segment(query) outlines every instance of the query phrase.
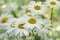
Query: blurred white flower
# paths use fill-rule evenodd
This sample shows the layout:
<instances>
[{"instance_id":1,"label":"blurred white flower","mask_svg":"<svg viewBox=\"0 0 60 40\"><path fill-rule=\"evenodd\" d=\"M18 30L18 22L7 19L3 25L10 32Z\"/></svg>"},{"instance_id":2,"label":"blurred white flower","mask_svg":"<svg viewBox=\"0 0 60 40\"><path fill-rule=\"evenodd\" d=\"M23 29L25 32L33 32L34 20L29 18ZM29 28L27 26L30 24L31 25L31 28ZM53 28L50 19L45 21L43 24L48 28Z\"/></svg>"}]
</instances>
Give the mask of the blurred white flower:
<instances>
[{"instance_id":1,"label":"blurred white flower","mask_svg":"<svg viewBox=\"0 0 60 40\"><path fill-rule=\"evenodd\" d=\"M8 22L4 24L5 27L7 31L10 29L14 29L16 27L16 23L17 19L15 18L11 18Z\"/></svg>"},{"instance_id":2,"label":"blurred white flower","mask_svg":"<svg viewBox=\"0 0 60 40\"><path fill-rule=\"evenodd\" d=\"M26 29L24 27L25 24L24 23L19 21L20 20L17 20L16 25L16 29L14 31L16 37L19 33L20 37L26 36L25 37L29 36L29 31Z\"/></svg>"},{"instance_id":3,"label":"blurred white flower","mask_svg":"<svg viewBox=\"0 0 60 40\"><path fill-rule=\"evenodd\" d=\"M30 13L30 10L28 9L28 5L25 5L21 7L22 9L21 8L20 12L22 15Z\"/></svg>"},{"instance_id":4,"label":"blurred white flower","mask_svg":"<svg viewBox=\"0 0 60 40\"><path fill-rule=\"evenodd\" d=\"M43 24L45 23L41 24L41 29L39 29L38 34L40 36L41 36L48 33L48 32L51 28L51 24L47 23L49 24Z\"/></svg>"},{"instance_id":5,"label":"blurred white flower","mask_svg":"<svg viewBox=\"0 0 60 40\"><path fill-rule=\"evenodd\" d=\"M46 6L50 6L51 8L56 7L60 6L59 5L59 1L55 0L46 0Z\"/></svg>"},{"instance_id":6,"label":"blurred white flower","mask_svg":"<svg viewBox=\"0 0 60 40\"><path fill-rule=\"evenodd\" d=\"M8 22L9 19L13 18L13 16L9 14L5 13L7 14L2 14L0 17L0 23L4 23Z\"/></svg>"},{"instance_id":7,"label":"blurred white flower","mask_svg":"<svg viewBox=\"0 0 60 40\"><path fill-rule=\"evenodd\" d=\"M4 23L0 23L1 24L1 28L2 26L6 31L7 34L9 34L9 36L12 36L12 34L16 26L15 27L16 23L16 20L18 19L14 18L10 18L7 22L3 24Z\"/></svg>"},{"instance_id":8,"label":"blurred white flower","mask_svg":"<svg viewBox=\"0 0 60 40\"><path fill-rule=\"evenodd\" d=\"M18 7L19 6L15 3L11 3L13 4L7 4L7 6L8 10L12 10L15 11Z\"/></svg>"},{"instance_id":9,"label":"blurred white flower","mask_svg":"<svg viewBox=\"0 0 60 40\"><path fill-rule=\"evenodd\" d=\"M2 4L0 7L0 9L4 9L8 6L6 4Z\"/></svg>"},{"instance_id":10,"label":"blurred white flower","mask_svg":"<svg viewBox=\"0 0 60 40\"><path fill-rule=\"evenodd\" d=\"M40 14L44 14L46 11L46 6L41 4L43 3L41 2L37 2L31 1L29 5L28 6L29 11L30 9L31 14L34 14L32 15L37 14L35 15Z\"/></svg>"},{"instance_id":11,"label":"blurred white flower","mask_svg":"<svg viewBox=\"0 0 60 40\"><path fill-rule=\"evenodd\" d=\"M22 20L20 21L22 22L26 25L23 26L28 29L32 29L31 30L36 27L39 28L41 27L39 27L41 22L40 19L38 19L33 16L33 17L25 15L23 16L18 20Z\"/></svg>"},{"instance_id":12,"label":"blurred white flower","mask_svg":"<svg viewBox=\"0 0 60 40\"><path fill-rule=\"evenodd\" d=\"M46 12L46 8L44 4L43 6L41 2L39 2L32 1L27 5L22 6L22 10L20 12L23 14L28 14L28 13L33 15L44 14Z\"/></svg>"},{"instance_id":13,"label":"blurred white flower","mask_svg":"<svg viewBox=\"0 0 60 40\"><path fill-rule=\"evenodd\" d=\"M56 27L56 31L60 31L60 25Z\"/></svg>"}]
</instances>

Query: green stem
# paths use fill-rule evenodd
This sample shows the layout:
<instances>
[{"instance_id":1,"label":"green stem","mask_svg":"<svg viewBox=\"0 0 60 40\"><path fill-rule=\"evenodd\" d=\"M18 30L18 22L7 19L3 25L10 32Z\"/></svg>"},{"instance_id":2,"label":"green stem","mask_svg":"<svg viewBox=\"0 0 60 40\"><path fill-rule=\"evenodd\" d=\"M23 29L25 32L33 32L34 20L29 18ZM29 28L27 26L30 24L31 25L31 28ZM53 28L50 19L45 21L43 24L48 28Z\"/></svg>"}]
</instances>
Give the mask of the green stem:
<instances>
[{"instance_id":1,"label":"green stem","mask_svg":"<svg viewBox=\"0 0 60 40\"><path fill-rule=\"evenodd\" d=\"M51 10L51 25L53 22L53 7Z\"/></svg>"}]
</instances>

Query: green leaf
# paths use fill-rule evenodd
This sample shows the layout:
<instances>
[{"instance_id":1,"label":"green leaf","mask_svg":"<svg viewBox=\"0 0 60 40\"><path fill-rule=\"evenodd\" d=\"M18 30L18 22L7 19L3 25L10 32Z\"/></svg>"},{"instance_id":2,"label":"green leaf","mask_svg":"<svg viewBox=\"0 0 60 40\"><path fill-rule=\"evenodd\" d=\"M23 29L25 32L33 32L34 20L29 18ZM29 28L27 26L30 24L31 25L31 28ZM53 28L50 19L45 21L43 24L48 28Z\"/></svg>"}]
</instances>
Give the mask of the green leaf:
<instances>
[{"instance_id":1,"label":"green leaf","mask_svg":"<svg viewBox=\"0 0 60 40\"><path fill-rule=\"evenodd\" d=\"M16 18L18 18L18 10L14 11L12 11L12 15Z\"/></svg>"}]
</instances>

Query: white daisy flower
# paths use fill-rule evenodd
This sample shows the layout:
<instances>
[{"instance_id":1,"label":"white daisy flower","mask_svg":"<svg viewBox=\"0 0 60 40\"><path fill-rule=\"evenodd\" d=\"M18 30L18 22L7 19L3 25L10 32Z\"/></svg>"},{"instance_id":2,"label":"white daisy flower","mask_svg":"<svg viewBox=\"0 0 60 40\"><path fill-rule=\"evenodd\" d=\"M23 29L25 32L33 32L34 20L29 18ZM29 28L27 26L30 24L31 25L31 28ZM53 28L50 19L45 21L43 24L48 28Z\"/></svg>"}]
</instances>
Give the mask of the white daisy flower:
<instances>
[{"instance_id":1,"label":"white daisy flower","mask_svg":"<svg viewBox=\"0 0 60 40\"><path fill-rule=\"evenodd\" d=\"M20 23L22 24L17 24L16 21L17 23L17 19L15 18L11 18L6 24L5 22L5 26L4 24L6 30L8 31L6 33L10 34L8 35L10 36L15 35L16 37L19 33L20 37L25 36L29 36L29 32L25 29L24 29L23 25L25 24ZM18 20L18 22L19 22L19 21Z\"/></svg>"},{"instance_id":2,"label":"white daisy flower","mask_svg":"<svg viewBox=\"0 0 60 40\"><path fill-rule=\"evenodd\" d=\"M0 17L0 26L4 28L5 22L6 24L9 20L13 18L13 16L8 14L2 14Z\"/></svg>"},{"instance_id":3,"label":"white daisy flower","mask_svg":"<svg viewBox=\"0 0 60 40\"><path fill-rule=\"evenodd\" d=\"M9 34L9 36L12 36L12 34L16 26L15 27L16 23L16 18L12 18L8 20L9 21L5 23L1 26L5 28L3 29L5 29L7 34Z\"/></svg>"},{"instance_id":4,"label":"white daisy flower","mask_svg":"<svg viewBox=\"0 0 60 40\"><path fill-rule=\"evenodd\" d=\"M7 31L8 30L11 28L15 28L16 26L16 24L17 18L12 18L6 23L5 23Z\"/></svg>"},{"instance_id":5,"label":"white daisy flower","mask_svg":"<svg viewBox=\"0 0 60 40\"><path fill-rule=\"evenodd\" d=\"M17 22L16 27L14 31L15 36L17 36L19 33L20 37L26 36L25 37L29 36L29 34L28 29L27 31L24 27L24 23L18 23ZM19 22L19 21L18 20L18 22Z\"/></svg>"},{"instance_id":6,"label":"white daisy flower","mask_svg":"<svg viewBox=\"0 0 60 40\"><path fill-rule=\"evenodd\" d=\"M20 12L22 15L30 13L30 10L28 9L28 5L26 5L22 6L22 9L20 11Z\"/></svg>"},{"instance_id":7,"label":"white daisy flower","mask_svg":"<svg viewBox=\"0 0 60 40\"><path fill-rule=\"evenodd\" d=\"M37 19L34 17L32 17L26 15L22 16L20 19L19 17L19 21L25 24L24 27L27 29L31 29L31 30L35 27L40 28L39 25L40 27L40 23L43 22L39 20L41 19Z\"/></svg>"},{"instance_id":8,"label":"white daisy flower","mask_svg":"<svg viewBox=\"0 0 60 40\"><path fill-rule=\"evenodd\" d=\"M0 23L4 23L8 22L9 19L13 18L13 16L9 14L2 14L0 17Z\"/></svg>"},{"instance_id":9,"label":"white daisy flower","mask_svg":"<svg viewBox=\"0 0 60 40\"><path fill-rule=\"evenodd\" d=\"M2 4L1 3L0 8L1 13L5 13L7 9L7 4Z\"/></svg>"},{"instance_id":10,"label":"white daisy flower","mask_svg":"<svg viewBox=\"0 0 60 40\"><path fill-rule=\"evenodd\" d=\"M15 3L11 3L13 4L7 4L8 11L9 10L13 10L13 11L17 9L18 7L19 6Z\"/></svg>"},{"instance_id":11,"label":"white daisy flower","mask_svg":"<svg viewBox=\"0 0 60 40\"><path fill-rule=\"evenodd\" d=\"M47 23L49 24L43 24L45 23L41 24L41 29L39 29L38 34L40 36L41 36L48 33L48 32L51 28L51 24Z\"/></svg>"},{"instance_id":12,"label":"white daisy flower","mask_svg":"<svg viewBox=\"0 0 60 40\"><path fill-rule=\"evenodd\" d=\"M4 9L8 6L5 4L1 4L0 7L0 9Z\"/></svg>"},{"instance_id":13,"label":"white daisy flower","mask_svg":"<svg viewBox=\"0 0 60 40\"><path fill-rule=\"evenodd\" d=\"M52 8L58 6L59 6L59 1L55 0L46 0L46 5L51 7Z\"/></svg>"},{"instance_id":14,"label":"white daisy flower","mask_svg":"<svg viewBox=\"0 0 60 40\"><path fill-rule=\"evenodd\" d=\"M15 27L14 34L15 36L20 35L20 37L26 36L25 37L29 36L29 31L24 28L24 24L25 25L23 21L24 20L17 20L16 25L16 29Z\"/></svg>"},{"instance_id":15,"label":"white daisy flower","mask_svg":"<svg viewBox=\"0 0 60 40\"><path fill-rule=\"evenodd\" d=\"M16 18L11 18L8 22L4 24L6 28L6 30L13 29L16 27Z\"/></svg>"},{"instance_id":16,"label":"white daisy flower","mask_svg":"<svg viewBox=\"0 0 60 40\"><path fill-rule=\"evenodd\" d=\"M19 33L20 37L26 36L24 37L30 36L30 32L24 28L24 23L19 22L17 19L13 18L14 19L11 18L7 23L6 22L4 26L7 31L7 32L9 35L10 36L15 35L16 37Z\"/></svg>"},{"instance_id":17,"label":"white daisy flower","mask_svg":"<svg viewBox=\"0 0 60 40\"><path fill-rule=\"evenodd\" d=\"M29 5L28 6L29 11L30 9L31 14L34 14L32 15L37 14L44 14L46 12L46 8L44 4L43 6L41 2L37 2L31 1Z\"/></svg>"}]
</instances>

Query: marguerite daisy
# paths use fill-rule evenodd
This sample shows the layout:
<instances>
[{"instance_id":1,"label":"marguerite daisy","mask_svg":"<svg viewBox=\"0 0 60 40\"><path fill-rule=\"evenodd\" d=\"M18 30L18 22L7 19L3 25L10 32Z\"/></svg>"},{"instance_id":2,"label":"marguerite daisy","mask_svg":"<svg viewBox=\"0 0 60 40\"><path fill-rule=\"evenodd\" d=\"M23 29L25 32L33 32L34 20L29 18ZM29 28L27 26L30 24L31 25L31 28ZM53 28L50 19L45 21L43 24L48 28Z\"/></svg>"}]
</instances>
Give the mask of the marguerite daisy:
<instances>
[{"instance_id":1,"label":"marguerite daisy","mask_svg":"<svg viewBox=\"0 0 60 40\"><path fill-rule=\"evenodd\" d=\"M37 14L44 14L46 12L46 8L44 4L43 6L41 2L37 2L31 1L29 5L28 6L29 11L30 9L31 14L34 14L32 15Z\"/></svg>"},{"instance_id":2,"label":"marguerite daisy","mask_svg":"<svg viewBox=\"0 0 60 40\"><path fill-rule=\"evenodd\" d=\"M29 34L28 30L24 29L24 24L22 23L18 23L19 21L15 18L11 18L8 22L4 24L5 29L8 30L5 32L9 34L9 36L16 35L14 36L20 35L20 37L26 36L24 37L29 36Z\"/></svg>"},{"instance_id":3,"label":"marguerite daisy","mask_svg":"<svg viewBox=\"0 0 60 40\"><path fill-rule=\"evenodd\" d=\"M4 23L9 22L7 21L11 18L13 18L13 16L9 14L5 13L7 14L2 14L0 17L0 23Z\"/></svg>"},{"instance_id":4,"label":"marguerite daisy","mask_svg":"<svg viewBox=\"0 0 60 40\"><path fill-rule=\"evenodd\" d=\"M3 29L5 29L7 34L9 34L9 36L12 36L13 32L16 27L16 18L12 18L8 20L9 21L3 24L5 25L1 26L5 28Z\"/></svg>"},{"instance_id":5,"label":"marguerite daisy","mask_svg":"<svg viewBox=\"0 0 60 40\"><path fill-rule=\"evenodd\" d=\"M39 29L38 35L41 36L48 33L48 32L51 28L51 24L47 23L49 24L43 24L45 23L41 24L41 29Z\"/></svg>"},{"instance_id":6,"label":"marguerite daisy","mask_svg":"<svg viewBox=\"0 0 60 40\"><path fill-rule=\"evenodd\" d=\"M25 24L24 27L24 28L32 30L32 29L36 27L39 28L41 27L39 27L41 22L40 19L37 19L33 16L29 16L26 15L22 16L20 19L19 17L19 21Z\"/></svg>"},{"instance_id":7,"label":"marguerite daisy","mask_svg":"<svg viewBox=\"0 0 60 40\"><path fill-rule=\"evenodd\" d=\"M20 11L20 12L22 15L30 13L30 10L28 9L28 5L26 5L22 6L22 9Z\"/></svg>"},{"instance_id":8,"label":"marguerite daisy","mask_svg":"<svg viewBox=\"0 0 60 40\"><path fill-rule=\"evenodd\" d=\"M18 23L17 22L16 27L14 31L15 36L17 36L19 33L20 37L26 36L25 37L29 36L29 31L24 28L24 23ZM19 22L19 21L18 20L18 22Z\"/></svg>"},{"instance_id":9,"label":"marguerite daisy","mask_svg":"<svg viewBox=\"0 0 60 40\"><path fill-rule=\"evenodd\" d=\"M7 4L7 8L9 9L6 10L11 10L15 11L18 7L19 6L15 3L11 3L13 4Z\"/></svg>"},{"instance_id":10,"label":"marguerite daisy","mask_svg":"<svg viewBox=\"0 0 60 40\"><path fill-rule=\"evenodd\" d=\"M59 6L59 1L55 0L46 0L46 5L51 7L52 8L58 6Z\"/></svg>"},{"instance_id":11,"label":"marguerite daisy","mask_svg":"<svg viewBox=\"0 0 60 40\"><path fill-rule=\"evenodd\" d=\"M0 9L3 9L7 7L7 5L5 4L1 4L0 7Z\"/></svg>"}]
</instances>

